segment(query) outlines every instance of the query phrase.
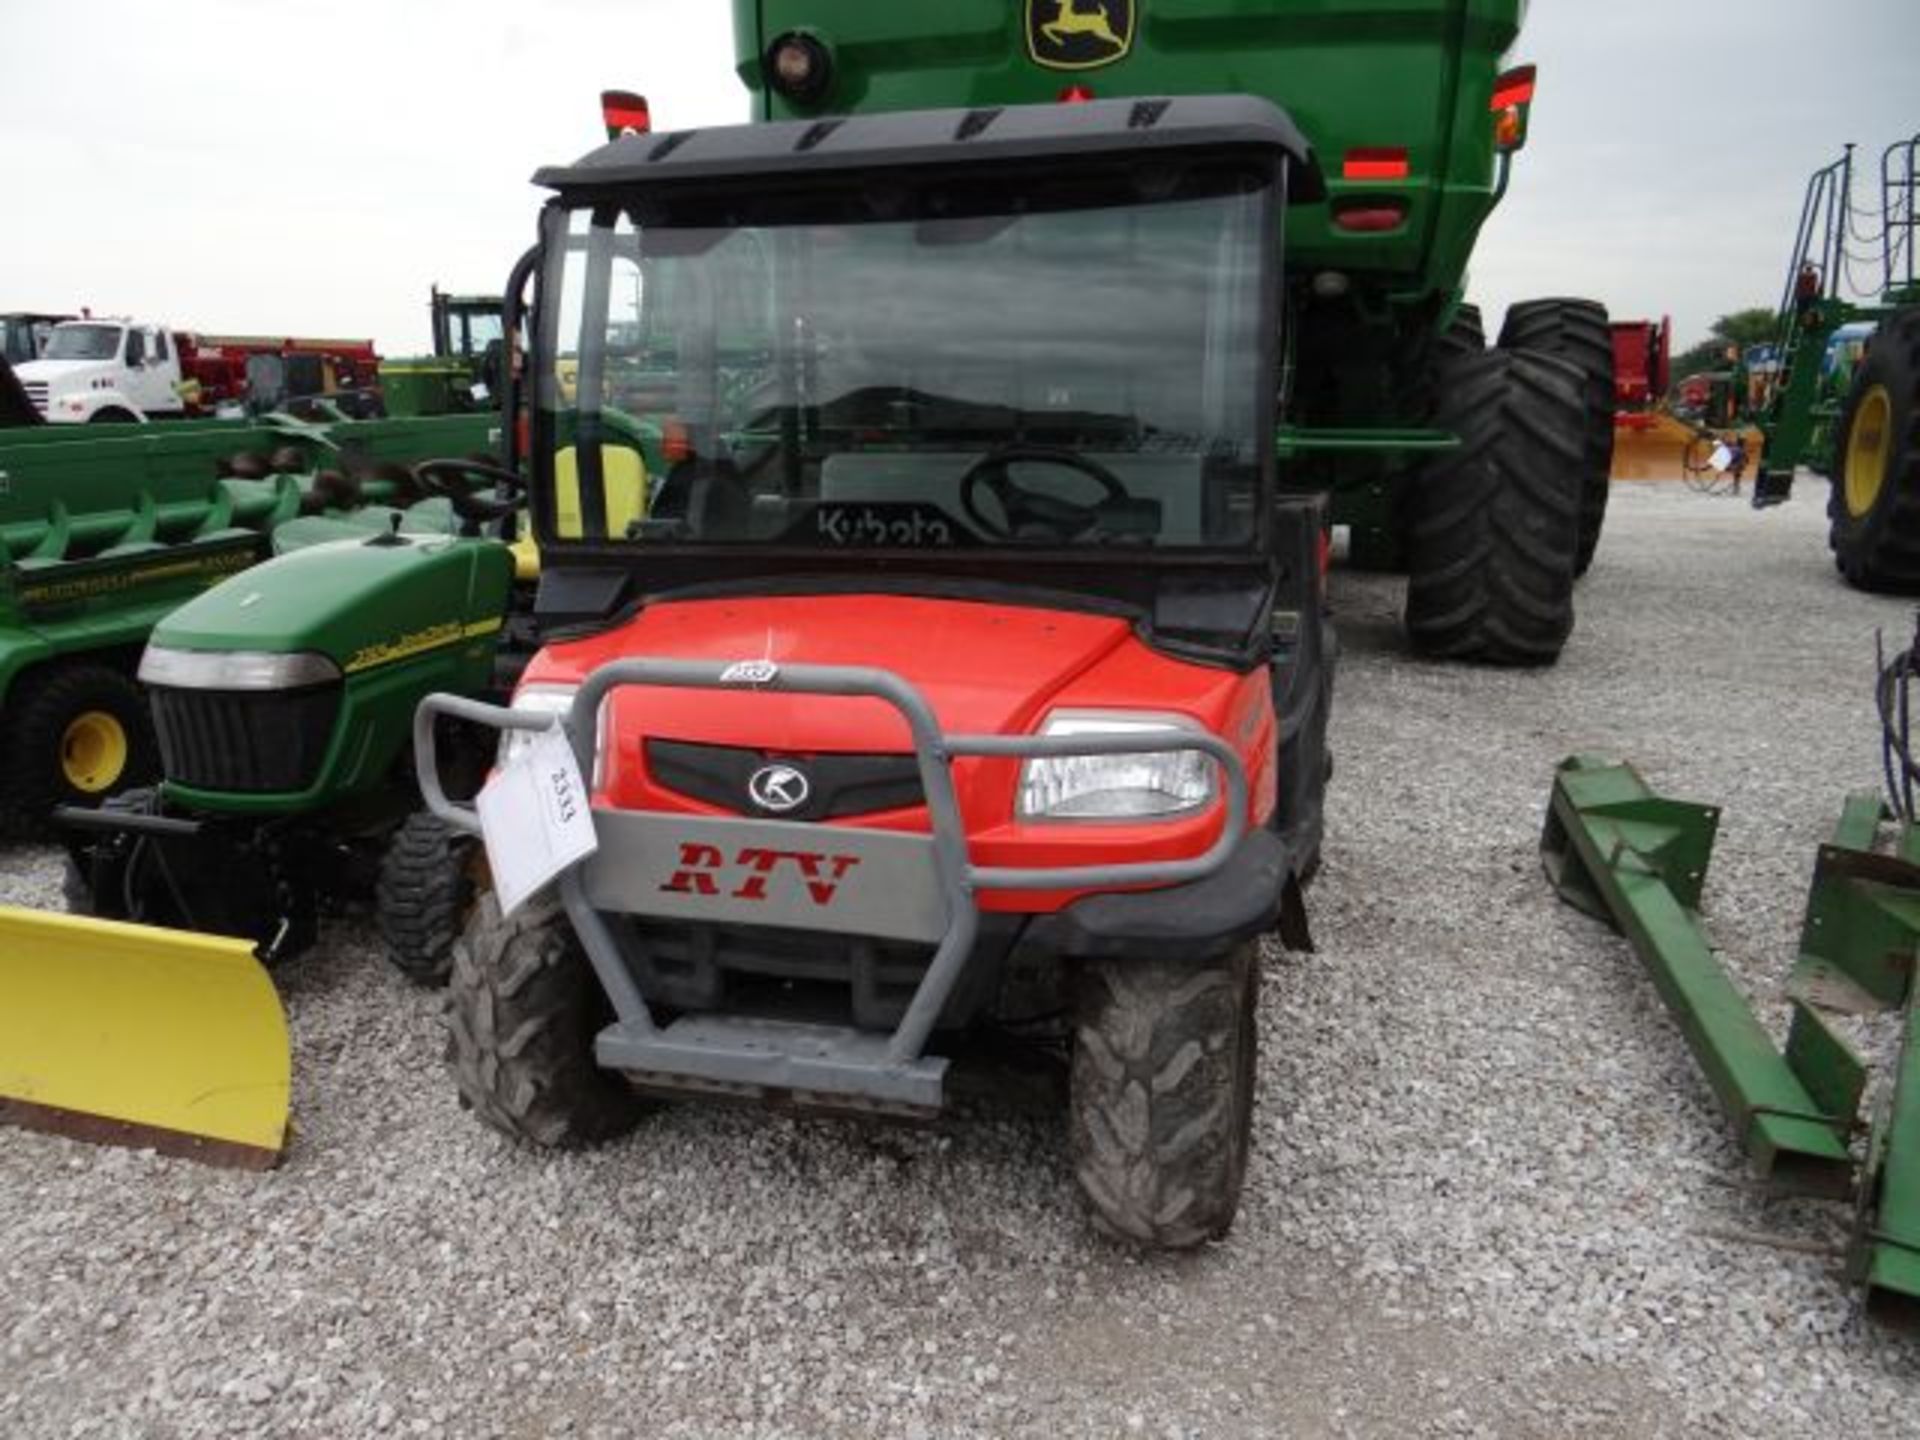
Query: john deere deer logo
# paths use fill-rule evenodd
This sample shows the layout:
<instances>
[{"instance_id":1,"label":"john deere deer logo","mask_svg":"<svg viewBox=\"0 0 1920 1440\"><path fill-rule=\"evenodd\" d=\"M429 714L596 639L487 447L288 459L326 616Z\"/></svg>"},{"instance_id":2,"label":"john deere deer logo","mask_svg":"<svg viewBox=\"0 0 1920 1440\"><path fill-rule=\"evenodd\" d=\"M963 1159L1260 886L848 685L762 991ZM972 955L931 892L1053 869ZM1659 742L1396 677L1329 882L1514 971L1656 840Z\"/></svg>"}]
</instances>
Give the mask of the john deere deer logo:
<instances>
[{"instance_id":1,"label":"john deere deer logo","mask_svg":"<svg viewBox=\"0 0 1920 1440\"><path fill-rule=\"evenodd\" d=\"M1099 67L1123 58L1130 51L1134 30L1134 0L1026 0L1026 26L1029 55L1036 64L1055 70L1079 70Z\"/></svg>"}]
</instances>

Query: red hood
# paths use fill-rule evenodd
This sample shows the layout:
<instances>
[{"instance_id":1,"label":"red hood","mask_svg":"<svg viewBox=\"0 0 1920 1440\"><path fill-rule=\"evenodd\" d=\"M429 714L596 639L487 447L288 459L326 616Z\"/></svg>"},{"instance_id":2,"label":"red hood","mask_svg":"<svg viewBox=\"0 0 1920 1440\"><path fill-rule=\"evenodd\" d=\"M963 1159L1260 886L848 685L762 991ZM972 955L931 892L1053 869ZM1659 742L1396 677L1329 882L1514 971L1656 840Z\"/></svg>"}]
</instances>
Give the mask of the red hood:
<instances>
[{"instance_id":1,"label":"red hood","mask_svg":"<svg viewBox=\"0 0 1920 1440\"><path fill-rule=\"evenodd\" d=\"M1033 729L1055 695L1126 642L1131 628L1123 619L1073 612L962 601L869 594L773 597L667 602L650 605L627 624L584 640L553 645L539 655L524 675L527 682L576 682L602 662L633 656L734 661L766 658L783 665L804 663L871 666L891 670L919 688L947 731L957 733L1021 733ZM630 689L615 694L614 733L801 752L903 750L911 748L904 723L884 702L802 696Z\"/></svg>"}]
</instances>

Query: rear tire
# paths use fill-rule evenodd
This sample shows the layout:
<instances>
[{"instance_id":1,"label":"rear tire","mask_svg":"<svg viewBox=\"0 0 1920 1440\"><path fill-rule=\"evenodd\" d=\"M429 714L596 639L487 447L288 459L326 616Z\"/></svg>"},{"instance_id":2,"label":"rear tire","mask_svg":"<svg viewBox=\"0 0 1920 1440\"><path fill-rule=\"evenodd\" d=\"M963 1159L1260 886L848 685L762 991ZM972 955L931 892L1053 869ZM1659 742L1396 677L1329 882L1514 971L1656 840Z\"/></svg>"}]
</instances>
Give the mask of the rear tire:
<instances>
[{"instance_id":1,"label":"rear tire","mask_svg":"<svg viewBox=\"0 0 1920 1440\"><path fill-rule=\"evenodd\" d=\"M558 900L548 895L528 902L514 916L502 918L494 892L481 895L470 924L454 949L446 1015L449 1038L447 1057L462 1101L486 1124L511 1138L547 1148L579 1148L609 1139L630 1129L644 1110L641 1101L620 1079L596 1065L593 1040L613 1014Z\"/></svg>"},{"instance_id":2,"label":"rear tire","mask_svg":"<svg viewBox=\"0 0 1920 1440\"><path fill-rule=\"evenodd\" d=\"M1222 958L1200 963L1159 960L1086 961L1080 980L1070 1078L1070 1142L1077 1182L1099 1228L1141 1247L1183 1250L1228 1233L1237 1212L1249 1154L1257 1046L1257 965L1255 945L1244 944Z\"/></svg>"},{"instance_id":3,"label":"rear tire","mask_svg":"<svg viewBox=\"0 0 1920 1440\"><path fill-rule=\"evenodd\" d=\"M1583 410L1582 377L1570 364L1531 352L1495 349L1460 361L1449 369L1435 424L1460 436L1460 448L1442 454L1414 480L1408 498L1410 571L1405 620L1413 647L1430 656L1505 665L1545 665L1557 659L1573 626L1572 597L1582 478L1579 420Z\"/></svg>"},{"instance_id":4,"label":"rear tire","mask_svg":"<svg viewBox=\"0 0 1920 1440\"><path fill-rule=\"evenodd\" d=\"M1897 312L1879 327L1857 372L1836 426L1829 501L1830 545L1846 583L1863 590L1907 594L1920 593L1920 307Z\"/></svg>"},{"instance_id":5,"label":"rear tire","mask_svg":"<svg viewBox=\"0 0 1920 1440\"><path fill-rule=\"evenodd\" d=\"M7 701L8 744L0 748L0 833L31 834L41 830L55 805L95 805L119 791L151 783L158 775L157 747L142 691L129 675L101 663L79 662L30 671L16 680Z\"/></svg>"},{"instance_id":6,"label":"rear tire","mask_svg":"<svg viewBox=\"0 0 1920 1440\"><path fill-rule=\"evenodd\" d=\"M1582 374L1585 400L1579 541L1575 559L1575 576L1586 574L1602 532L1609 493L1614 434L1614 361L1610 320L1606 308L1597 302L1577 299L1542 299L1515 305L1507 312L1498 341L1501 347L1550 355L1573 364Z\"/></svg>"},{"instance_id":7,"label":"rear tire","mask_svg":"<svg viewBox=\"0 0 1920 1440\"><path fill-rule=\"evenodd\" d=\"M428 988L444 985L451 973L455 946L473 911L476 889L474 869L480 850L476 840L459 832L431 813L419 812L409 816L389 840L376 885L376 919L388 960L411 981Z\"/></svg>"}]
</instances>

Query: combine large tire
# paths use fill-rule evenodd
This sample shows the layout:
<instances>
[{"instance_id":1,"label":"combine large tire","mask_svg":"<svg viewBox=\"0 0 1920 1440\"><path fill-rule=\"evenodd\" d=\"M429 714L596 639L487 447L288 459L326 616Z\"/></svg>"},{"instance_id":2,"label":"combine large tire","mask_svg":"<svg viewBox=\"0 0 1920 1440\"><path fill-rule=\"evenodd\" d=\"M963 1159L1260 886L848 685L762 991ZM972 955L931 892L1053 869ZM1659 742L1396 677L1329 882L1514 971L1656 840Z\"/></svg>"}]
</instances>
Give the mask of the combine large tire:
<instances>
[{"instance_id":1,"label":"combine large tire","mask_svg":"<svg viewBox=\"0 0 1920 1440\"><path fill-rule=\"evenodd\" d=\"M1145 1247L1183 1250L1226 1234L1237 1211L1248 1158L1257 1048L1257 959L1250 943L1217 960L1197 964L1168 960L1121 960L1087 963L1081 978L1070 1079L1070 1140L1077 1181L1098 1225L1117 1237Z\"/></svg>"},{"instance_id":2,"label":"combine large tire","mask_svg":"<svg viewBox=\"0 0 1920 1440\"><path fill-rule=\"evenodd\" d=\"M1463 356L1480 354L1486 347L1483 316L1479 306L1469 303L1463 303L1457 307L1449 328L1439 336L1434 345L1431 359L1436 370Z\"/></svg>"},{"instance_id":3,"label":"combine large tire","mask_svg":"<svg viewBox=\"0 0 1920 1440\"><path fill-rule=\"evenodd\" d=\"M143 695L131 677L105 664L84 662L56 665L22 675L7 698L8 741L0 750L0 833L34 833L56 805L94 805L119 790L149 783L158 776L157 748Z\"/></svg>"},{"instance_id":4,"label":"combine large tire","mask_svg":"<svg viewBox=\"0 0 1920 1440\"><path fill-rule=\"evenodd\" d=\"M1920 307L1900 311L1879 327L1855 376L1836 428L1829 503L1830 543L1839 569L1849 584L1868 591L1920 594Z\"/></svg>"},{"instance_id":5,"label":"combine large tire","mask_svg":"<svg viewBox=\"0 0 1920 1440\"><path fill-rule=\"evenodd\" d=\"M1604 305L1588 300L1556 298L1521 303L1509 308L1498 340L1501 347L1551 355L1573 364L1582 373L1585 399L1579 543L1575 561L1575 576L1584 575L1590 565L1602 531L1609 492L1614 433L1615 374L1610 319Z\"/></svg>"},{"instance_id":6,"label":"combine large tire","mask_svg":"<svg viewBox=\"0 0 1920 1440\"><path fill-rule=\"evenodd\" d=\"M580 1148L629 1130L642 1113L642 1102L624 1083L594 1062L594 1039L613 1014L558 901L549 896L530 901L512 917L502 918L493 892L482 896L454 953L446 1016L449 1035L447 1057L463 1103L489 1126L517 1140L552 1148Z\"/></svg>"},{"instance_id":7,"label":"combine large tire","mask_svg":"<svg viewBox=\"0 0 1920 1440\"><path fill-rule=\"evenodd\" d=\"M1450 369L1435 423L1461 437L1460 448L1442 454L1411 484L1408 504L1410 572L1405 621L1414 647L1432 656L1507 665L1544 665L1556 660L1573 625L1572 600L1582 473L1582 377L1571 365L1533 352L1497 349L1463 359Z\"/></svg>"},{"instance_id":8,"label":"combine large tire","mask_svg":"<svg viewBox=\"0 0 1920 1440\"><path fill-rule=\"evenodd\" d=\"M1430 420L1438 405L1445 383L1443 378L1447 370L1461 359L1479 355L1486 347L1482 315L1477 306L1464 303L1457 307L1449 326L1413 353L1403 374L1405 386L1410 387L1409 413L1425 423Z\"/></svg>"},{"instance_id":9,"label":"combine large tire","mask_svg":"<svg viewBox=\"0 0 1920 1440\"><path fill-rule=\"evenodd\" d=\"M424 986L445 985L452 968L454 948L473 909L476 891L475 872L480 844L427 812L411 815L394 834L383 857L376 887L376 919L388 960L411 981Z\"/></svg>"}]
</instances>

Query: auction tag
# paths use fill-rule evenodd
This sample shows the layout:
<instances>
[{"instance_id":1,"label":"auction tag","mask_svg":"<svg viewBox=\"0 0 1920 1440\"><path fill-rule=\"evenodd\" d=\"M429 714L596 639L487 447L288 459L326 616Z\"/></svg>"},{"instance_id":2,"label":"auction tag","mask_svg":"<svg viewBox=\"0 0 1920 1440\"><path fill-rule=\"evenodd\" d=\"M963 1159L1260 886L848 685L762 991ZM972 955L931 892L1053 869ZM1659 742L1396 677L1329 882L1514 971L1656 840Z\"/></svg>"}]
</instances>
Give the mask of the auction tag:
<instances>
[{"instance_id":1,"label":"auction tag","mask_svg":"<svg viewBox=\"0 0 1920 1440\"><path fill-rule=\"evenodd\" d=\"M476 799L486 852L502 914L508 915L569 867L596 851L597 841L586 789L571 746L558 725L537 733L531 744L490 779Z\"/></svg>"},{"instance_id":2,"label":"auction tag","mask_svg":"<svg viewBox=\"0 0 1920 1440\"><path fill-rule=\"evenodd\" d=\"M1733 452L1726 444L1719 444L1714 450L1709 459L1710 466L1717 472L1724 472L1731 467L1733 459Z\"/></svg>"}]
</instances>

